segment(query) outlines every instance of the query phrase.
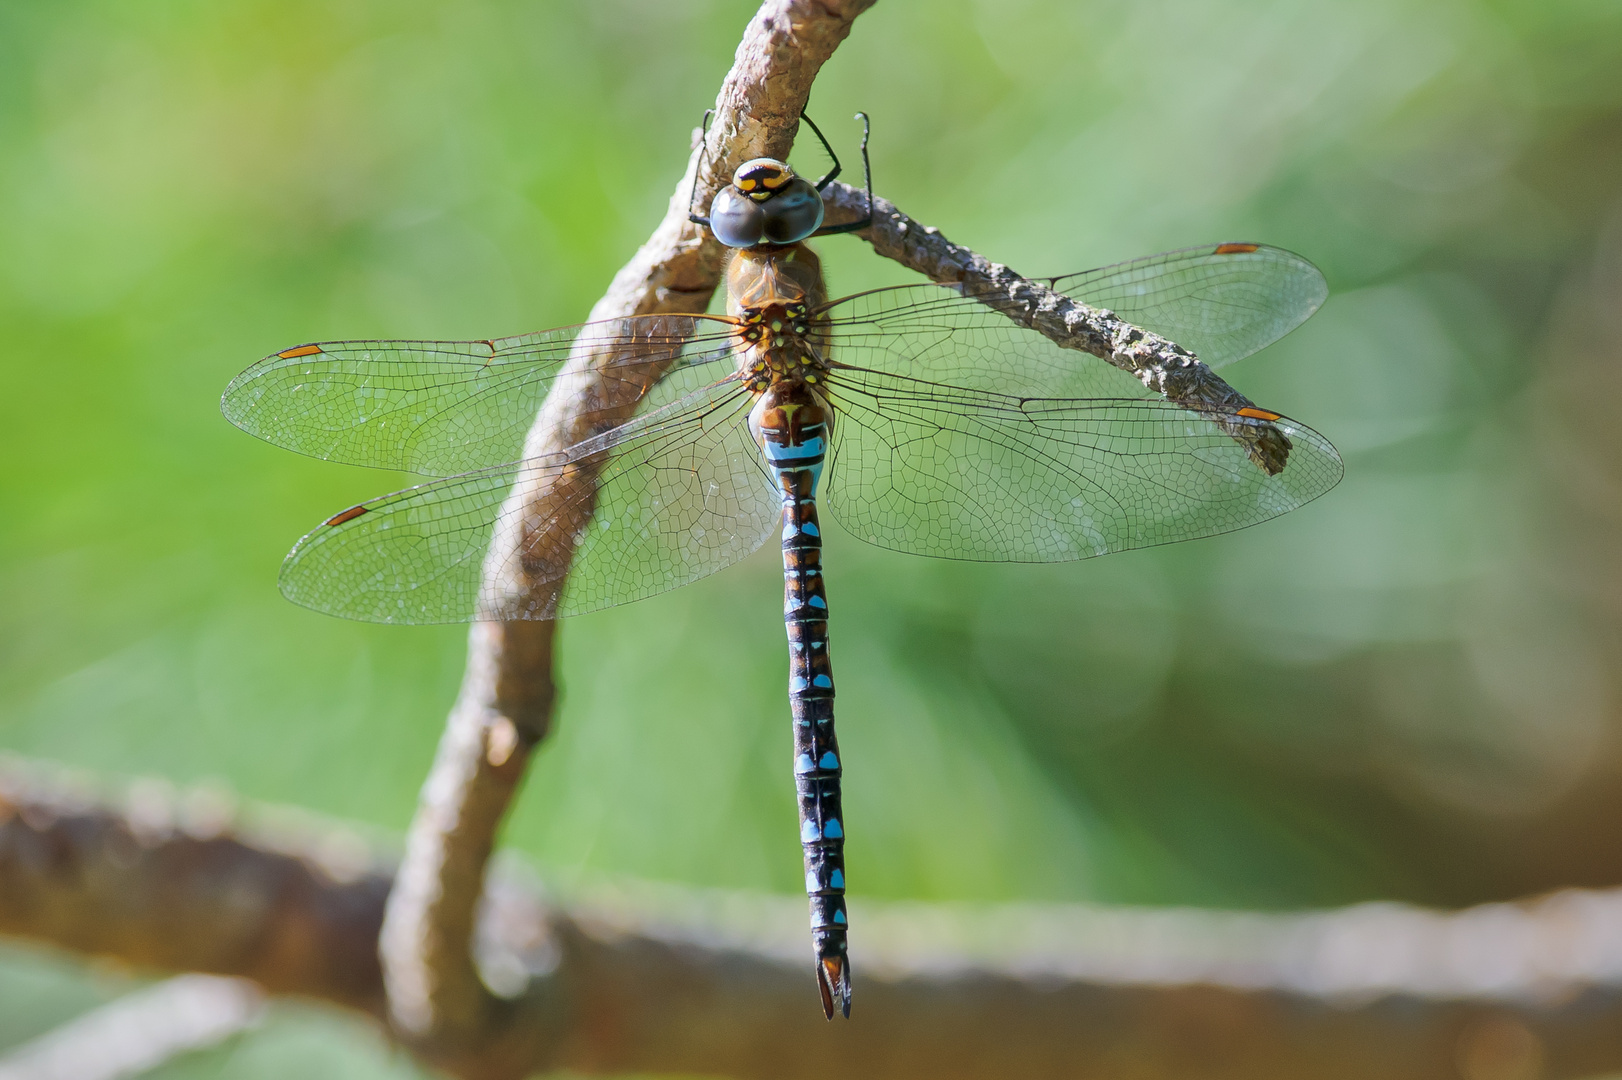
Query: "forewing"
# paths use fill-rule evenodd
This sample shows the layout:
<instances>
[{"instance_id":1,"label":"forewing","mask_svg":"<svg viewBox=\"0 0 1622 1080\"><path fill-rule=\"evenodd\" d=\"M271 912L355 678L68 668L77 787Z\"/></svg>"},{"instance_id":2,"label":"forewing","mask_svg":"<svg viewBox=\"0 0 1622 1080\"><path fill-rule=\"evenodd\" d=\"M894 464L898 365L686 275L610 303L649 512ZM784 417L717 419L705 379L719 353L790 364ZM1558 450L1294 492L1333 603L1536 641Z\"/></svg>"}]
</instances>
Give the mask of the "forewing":
<instances>
[{"instance_id":1,"label":"forewing","mask_svg":"<svg viewBox=\"0 0 1622 1080\"><path fill-rule=\"evenodd\" d=\"M1159 399L1026 399L930 384L875 371L839 370L826 391L837 415L826 501L835 519L856 536L879 546L924 555L973 560L1044 562L1066 561L1237 530L1287 512L1330 490L1343 474L1339 455L1319 433L1284 417L1269 420L1226 411L1195 412ZM1275 427L1292 444L1283 471L1271 476L1251 462L1228 428L1264 425Z\"/></svg>"},{"instance_id":2,"label":"forewing","mask_svg":"<svg viewBox=\"0 0 1622 1080\"><path fill-rule=\"evenodd\" d=\"M954 284L924 284L880 289L843 298L831 305L834 359L971 389L1031 397L1129 397L1145 393L1136 379L1093 355L1060 347L1039 334L1019 326ZM1212 368L1248 355L1283 336L1313 313L1328 294L1322 275L1305 259L1281 249L1246 243L1196 247L1048 280L1046 284L1090 306L1108 308L1126 320L1196 352Z\"/></svg>"},{"instance_id":3,"label":"forewing","mask_svg":"<svg viewBox=\"0 0 1622 1080\"><path fill-rule=\"evenodd\" d=\"M1329 291L1322 275L1307 259L1283 249L1251 243L1228 243L1176 250L1050 280L1052 287L1090 306L1112 310L1123 319L1169 339L1197 354L1209 367L1216 368L1253 353L1284 336L1307 319L1325 300Z\"/></svg>"},{"instance_id":4,"label":"forewing","mask_svg":"<svg viewBox=\"0 0 1622 1080\"><path fill-rule=\"evenodd\" d=\"M922 284L879 289L841 299L828 310L832 323L831 359L836 363L878 368L907 377L940 382L967 389L1031 397L1123 397L1146 392L1137 379L1088 353L1062 348L1035 331L1020 326L998 311L963 293L960 285Z\"/></svg>"},{"instance_id":5,"label":"forewing","mask_svg":"<svg viewBox=\"0 0 1622 1080\"><path fill-rule=\"evenodd\" d=\"M624 603L674 588L734 563L756 549L776 527L780 508L743 421L751 398L738 382L730 381L702 388L559 455L471 472L390 494L341 513L299 541L284 563L279 583L290 600L322 612L371 622L440 623L474 619L554 618ZM513 491L557 484L565 493L545 520L535 518ZM545 553L569 549L555 544L558 528L578 529L572 562ZM568 573L562 597L538 606L529 601ZM489 554L491 575L484 574L493 535L533 538ZM597 485L576 482L581 470L602 464ZM522 595L509 590L513 581L529 584ZM493 591L484 587L487 580L503 584Z\"/></svg>"},{"instance_id":6,"label":"forewing","mask_svg":"<svg viewBox=\"0 0 1622 1080\"><path fill-rule=\"evenodd\" d=\"M351 341L304 345L265 358L234 379L222 396L221 409L231 422L270 443L323 459L444 477L516 460L521 454L525 435L562 365L577 350L602 349L614 355L603 376L629 381L643 394L663 370L675 365L726 364L728 325L694 316L664 315L623 318L485 342Z\"/></svg>"}]
</instances>

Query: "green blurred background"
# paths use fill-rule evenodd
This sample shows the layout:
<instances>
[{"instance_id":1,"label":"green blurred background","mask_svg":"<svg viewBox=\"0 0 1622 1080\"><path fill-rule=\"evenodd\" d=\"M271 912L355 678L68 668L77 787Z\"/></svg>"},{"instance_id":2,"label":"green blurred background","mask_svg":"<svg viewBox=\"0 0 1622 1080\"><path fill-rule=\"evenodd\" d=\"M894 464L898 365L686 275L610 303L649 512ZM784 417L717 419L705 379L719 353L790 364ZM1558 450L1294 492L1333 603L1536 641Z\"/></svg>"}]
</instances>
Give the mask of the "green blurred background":
<instances>
[{"instance_id":1,"label":"green blurred background","mask_svg":"<svg viewBox=\"0 0 1622 1080\"><path fill-rule=\"evenodd\" d=\"M1622 5L1613 0L1087 0L885 0L860 22L818 81L812 112L841 148L854 145L856 108L872 112L875 186L913 216L1025 274L1057 274L1202 241L1256 239L1299 250L1324 268L1334 295L1289 339L1225 373L1248 396L1324 431L1345 453L1347 480L1319 503L1242 534L1056 567L960 565L879 552L830 529L828 560L855 899L1069 900L1278 908L1386 897L1447 906L1622 878L1622 731L1616 669L1622 646L1622 424ZM657 221L754 6L749 0L429 3L412 0L97 3L4 0L0 29L0 749L113 777L158 777L402 830L461 674L465 630L344 624L291 606L274 589L278 560L298 535L336 509L401 485L402 477L307 460L254 441L221 419L216 399L231 376L266 352L316 338L497 336L578 321ZM505 840L562 883L615 875L788 893L799 887L776 556L772 552L670 595L568 622L562 633L559 719ZM328 1014L284 1010L262 1031L162 1075L411 1076L367 1029ZM122 977L15 946L0 954L0 1050L123 987ZM854 238L822 242L835 293L909 278Z\"/></svg>"}]
</instances>

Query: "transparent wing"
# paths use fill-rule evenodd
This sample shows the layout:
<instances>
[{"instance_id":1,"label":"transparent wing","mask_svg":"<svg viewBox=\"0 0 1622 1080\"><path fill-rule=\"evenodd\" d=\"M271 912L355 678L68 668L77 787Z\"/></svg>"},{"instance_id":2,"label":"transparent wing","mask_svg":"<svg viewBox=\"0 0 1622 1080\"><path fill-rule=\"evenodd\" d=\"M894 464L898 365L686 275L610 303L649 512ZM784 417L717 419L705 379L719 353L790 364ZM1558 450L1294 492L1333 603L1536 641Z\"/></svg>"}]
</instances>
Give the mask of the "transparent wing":
<instances>
[{"instance_id":1,"label":"transparent wing","mask_svg":"<svg viewBox=\"0 0 1622 1080\"><path fill-rule=\"evenodd\" d=\"M735 381L693 390L563 454L470 472L387 495L341 513L300 540L284 563L279 584L290 600L326 613L373 622L440 623L474 619L554 618L641 599L695 580L744 558L774 532L780 519L779 503L744 423L751 396ZM540 586L569 576L561 598L542 607L526 606L529 596L481 590L490 542L497 533L536 540L497 550L491 580ZM531 516L512 491L545 483L565 491L545 520ZM572 563L538 545L556 540L558 529L576 531ZM598 485L580 481L583 468L602 462Z\"/></svg>"},{"instance_id":2,"label":"transparent wing","mask_svg":"<svg viewBox=\"0 0 1622 1080\"><path fill-rule=\"evenodd\" d=\"M837 300L831 309L831 358L836 362L864 363L964 389L1033 397L1127 397L1147 393L1139 380L1092 355L1059 346L963 293L957 285L921 284L874 290Z\"/></svg>"},{"instance_id":3,"label":"transparent wing","mask_svg":"<svg viewBox=\"0 0 1622 1080\"><path fill-rule=\"evenodd\" d=\"M606 350L614 356L605 375L630 381L643 394L667 366L729 363L728 324L694 316L659 315L603 321L503 339L467 342L397 341L348 341L304 345L266 357L233 380L222 396L221 409L233 424L276 445L327 460L443 476L510 462L520 456L526 432L561 366L578 349Z\"/></svg>"},{"instance_id":4,"label":"transparent wing","mask_svg":"<svg viewBox=\"0 0 1622 1080\"><path fill-rule=\"evenodd\" d=\"M826 388L837 414L826 501L835 519L856 536L879 546L924 555L973 560L1046 562L1071 560L1233 531L1285 513L1330 490L1343 474L1339 455L1323 436L1286 418L1265 419L1224 411L1197 413L1159 399L1027 399L935 384L874 370L836 369ZM1255 465L1227 428L1269 424L1291 442L1284 470L1271 476Z\"/></svg>"},{"instance_id":5,"label":"transparent wing","mask_svg":"<svg viewBox=\"0 0 1622 1080\"><path fill-rule=\"evenodd\" d=\"M1226 243L1177 250L1052 279L1051 287L1091 306L1110 309L1127 321L1161 335L1196 353L1208 366L1216 368L1249 355L1284 336L1311 316L1328 296L1327 284L1318 268L1302 257L1284 249L1251 243Z\"/></svg>"},{"instance_id":6,"label":"transparent wing","mask_svg":"<svg viewBox=\"0 0 1622 1080\"><path fill-rule=\"evenodd\" d=\"M843 360L851 350L882 350L894 359L885 366L917 377L990 392L1039 397L1133 397L1146 393L1137 380L1096 357L1057 346L1039 334L1025 330L953 285L923 284L875 290L838 300L827 310L833 321L833 359ZM1321 274L1306 260L1280 249L1251 244L1222 244L1171 252L1050 280L1051 286L1089 305L1109 308L1124 318L1197 352L1208 365L1218 366L1254 352L1301 324L1322 302L1328 292Z\"/></svg>"}]
</instances>

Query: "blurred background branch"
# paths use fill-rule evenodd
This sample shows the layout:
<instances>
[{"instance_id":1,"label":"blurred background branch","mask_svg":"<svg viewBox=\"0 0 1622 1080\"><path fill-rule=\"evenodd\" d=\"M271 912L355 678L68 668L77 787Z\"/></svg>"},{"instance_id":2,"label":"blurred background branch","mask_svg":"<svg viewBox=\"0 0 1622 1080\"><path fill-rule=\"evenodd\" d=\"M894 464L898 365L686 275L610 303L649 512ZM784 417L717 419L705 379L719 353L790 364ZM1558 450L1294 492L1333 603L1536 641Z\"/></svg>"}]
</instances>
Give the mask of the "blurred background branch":
<instances>
[{"instance_id":1,"label":"blurred background branch","mask_svg":"<svg viewBox=\"0 0 1622 1080\"><path fill-rule=\"evenodd\" d=\"M863 904L865 1023L837 1036L805 1004L802 909L796 899L636 884L600 885L565 902L545 898L514 869L496 874L477 950L490 983L527 994L526 1027L440 1064L459 1078L515 1077L558 1068L586 1073L669 1072L760 1078L826 1075L828 1068L876 1078L1091 1077L1392 1077L1404 1080L1591 1075L1622 1068L1622 892L1567 891L1534 901L1442 913L1393 904L1280 915L1091 906ZM352 961L376 938L391 877L389 861L334 825L265 832L187 811L189 799L137 792L122 807L11 767L0 786L0 931L152 970L183 968L251 979L277 993L317 998L385 1019L380 968ZM236 1031L258 1019L257 997L228 982L170 980L0 1061L7 1079L57 1074L25 1071L85 1054L139 1061L160 1045L180 1051ZM132 1015L147 1017L123 1057L100 1037Z\"/></svg>"},{"instance_id":2,"label":"blurred background branch","mask_svg":"<svg viewBox=\"0 0 1622 1080\"><path fill-rule=\"evenodd\" d=\"M177 1056L213 1045L251 1028L264 1014L264 996L256 985L245 980L201 975L180 975L126 995L0 1056L0 1080L120 1080L150 1071Z\"/></svg>"}]
</instances>

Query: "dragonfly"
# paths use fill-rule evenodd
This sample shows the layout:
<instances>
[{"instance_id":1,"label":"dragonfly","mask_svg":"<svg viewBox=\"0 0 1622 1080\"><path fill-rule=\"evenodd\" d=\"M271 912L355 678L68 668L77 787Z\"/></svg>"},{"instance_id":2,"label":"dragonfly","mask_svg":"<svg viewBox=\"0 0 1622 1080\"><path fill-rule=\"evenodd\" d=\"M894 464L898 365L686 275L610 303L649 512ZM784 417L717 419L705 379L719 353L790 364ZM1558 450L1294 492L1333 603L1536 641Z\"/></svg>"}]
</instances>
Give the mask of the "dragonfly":
<instances>
[{"instance_id":1,"label":"dragonfly","mask_svg":"<svg viewBox=\"0 0 1622 1080\"><path fill-rule=\"evenodd\" d=\"M824 1016L849 1015L851 995L841 782L818 500L856 538L897 551L959 560L1055 562L1221 534L1285 514L1331 489L1343 474L1337 450L1312 428L1239 397L1180 401L1150 391L1129 373L1009 319L984 292L963 284L907 284L831 299L810 239L870 226L873 208L865 115L866 219L829 226L822 196L840 164L819 129L834 169L813 183L776 158L742 163L697 222L729 248L725 314L638 315L486 341L335 341L304 344L266 356L229 383L221 407L232 423L274 444L327 460L408 471L434 479L340 511L299 540L283 563L278 584L289 600L331 615L386 624L562 618L653 596L721 570L781 537L795 780L817 982ZM1259 243L1223 243L1174 251L1043 281L1051 291L1160 335L1212 368L1253 353L1303 323L1328 295L1322 275L1303 257ZM526 436L549 394L566 395L583 432L570 446L526 452ZM616 414L565 374L571 357L598 356L597 374L635 408ZM514 493L551 490L541 505Z\"/></svg>"}]
</instances>

